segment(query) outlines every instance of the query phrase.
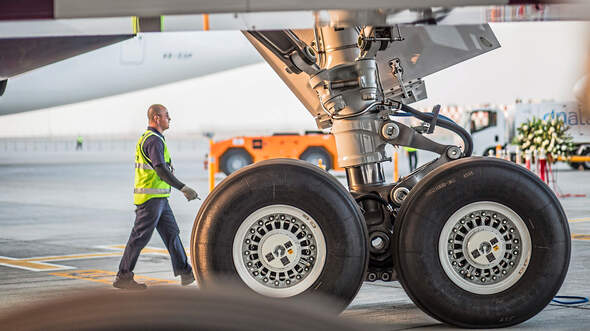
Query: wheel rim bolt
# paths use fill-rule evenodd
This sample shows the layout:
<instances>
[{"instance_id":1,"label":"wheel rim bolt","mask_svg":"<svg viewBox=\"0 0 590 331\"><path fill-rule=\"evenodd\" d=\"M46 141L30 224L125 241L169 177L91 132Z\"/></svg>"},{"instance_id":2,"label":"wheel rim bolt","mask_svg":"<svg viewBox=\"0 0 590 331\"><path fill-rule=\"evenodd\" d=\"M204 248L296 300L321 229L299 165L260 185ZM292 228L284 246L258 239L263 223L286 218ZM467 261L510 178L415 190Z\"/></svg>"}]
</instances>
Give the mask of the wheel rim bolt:
<instances>
[{"instance_id":1,"label":"wheel rim bolt","mask_svg":"<svg viewBox=\"0 0 590 331\"><path fill-rule=\"evenodd\" d=\"M492 280L496 280L497 279L495 275L494 277L493 275Z\"/></svg>"},{"instance_id":2,"label":"wheel rim bolt","mask_svg":"<svg viewBox=\"0 0 590 331\"><path fill-rule=\"evenodd\" d=\"M258 271L254 271L253 274L254 276L258 276L259 272L258 274Z\"/></svg>"},{"instance_id":3,"label":"wheel rim bolt","mask_svg":"<svg viewBox=\"0 0 590 331\"><path fill-rule=\"evenodd\" d=\"M305 229L306 228L305 225L301 225L301 229Z\"/></svg>"},{"instance_id":4,"label":"wheel rim bolt","mask_svg":"<svg viewBox=\"0 0 590 331\"><path fill-rule=\"evenodd\" d=\"M481 213L482 216L486 216L486 213L484 212Z\"/></svg>"},{"instance_id":5,"label":"wheel rim bolt","mask_svg":"<svg viewBox=\"0 0 590 331\"><path fill-rule=\"evenodd\" d=\"M309 269L310 268L306 267L305 266L304 271L309 271Z\"/></svg>"},{"instance_id":6,"label":"wheel rim bolt","mask_svg":"<svg viewBox=\"0 0 590 331\"><path fill-rule=\"evenodd\" d=\"M291 284L291 281L290 280L286 280L286 284L289 285Z\"/></svg>"},{"instance_id":7,"label":"wheel rim bolt","mask_svg":"<svg viewBox=\"0 0 590 331\"><path fill-rule=\"evenodd\" d=\"M518 251L515 250L513 253L514 255L518 255Z\"/></svg>"},{"instance_id":8,"label":"wheel rim bolt","mask_svg":"<svg viewBox=\"0 0 590 331\"><path fill-rule=\"evenodd\" d=\"M509 266L514 266L514 262L511 261L509 264L511 265Z\"/></svg>"},{"instance_id":9,"label":"wheel rim bolt","mask_svg":"<svg viewBox=\"0 0 590 331\"><path fill-rule=\"evenodd\" d=\"M263 221L261 220L257 222L259 223L258 224L261 226L263 225Z\"/></svg>"},{"instance_id":10,"label":"wheel rim bolt","mask_svg":"<svg viewBox=\"0 0 590 331\"><path fill-rule=\"evenodd\" d=\"M473 276L471 276L470 279L473 280L476 278Z\"/></svg>"},{"instance_id":11,"label":"wheel rim bolt","mask_svg":"<svg viewBox=\"0 0 590 331\"><path fill-rule=\"evenodd\" d=\"M300 280L302 278L300 277L302 276L298 275L297 274L296 279Z\"/></svg>"},{"instance_id":12,"label":"wheel rim bolt","mask_svg":"<svg viewBox=\"0 0 590 331\"><path fill-rule=\"evenodd\" d=\"M291 223L295 223L295 219L293 219L295 218L291 219Z\"/></svg>"},{"instance_id":13,"label":"wheel rim bolt","mask_svg":"<svg viewBox=\"0 0 590 331\"><path fill-rule=\"evenodd\" d=\"M285 216L283 215L281 215L280 218L281 220L285 220Z\"/></svg>"},{"instance_id":14,"label":"wheel rim bolt","mask_svg":"<svg viewBox=\"0 0 590 331\"><path fill-rule=\"evenodd\" d=\"M486 282L486 278L481 278L481 282Z\"/></svg>"},{"instance_id":15,"label":"wheel rim bolt","mask_svg":"<svg viewBox=\"0 0 590 331\"><path fill-rule=\"evenodd\" d=\"M279 282L277 281L275 281L274 284L275 286L279 286Z\"/></svg>"},{"instance_id":16,"label":"wheel rim bolt","mask_svg":"<svg viewBox=\"0 0 590 331\"><path fill-rule=\"evenodd\" d=\"M246 244L250 244L251 242L248 238L245 242Z\"/></svg>"},{"instance_id":17,"label":"wheel rim bolt","mask_svg":"<svg viewBox=\"0 0 590 331\"><path fill-rule=\"evenodd\" d=\"M456 260L455 262L454 260L452 263L453 266L456 266L457 264Z\"/></svg>"},{"instance_id":18,"label":"wheel rim bolt","mask_svg":"<svg viewBox=\"0 0 590 331\"><path fill-rule=\"evenodd\" d=\"M506 270L502 270L502 274L506 275L505 274L507 273Z\"/></svg>"},{"instance_id":19,"label":"wheel rim bolt","mask_svg":"<svg viewBox=\"0 0 590 331\"><path fill-rule=\"evenodd\" d=\"M314 261L314 259L315 258L311 257L310 256L309 261Z\"/></svg>"},{"instance_id":20,"label":"wheel rim bolt","mask_svg":"<svg viewBox=\"0 0 590 331\"><path fill-rule=\"evenodd\" d=\"M493 218L497 218L497 214L493 214Z\"/></svg>"},{"instance_id":21,"label":"wheel rim bolt","mask_svg":"<svg viewBox=\"0 0 590 331\"><path fill-rule=\"evenodd\" d=\"M248 262L247 265L249 267L253 266L252 265L252 262Z\"/></svg>"},{"instance_id":22,"label":"wheel rim bolt","mask_svg":"<svg viewBox=\"0 0 590 331\"><path fill-rule=\"evenodd\" d=\"M518 244L519 240L518 242L518 239L515 239L512 241L516 244Z\"/></svg>"},{"instance_id":23,"label":"wheel rim bolt","mask_svg":"<svg viewBox=\"0 0 590 331\"><path fill-rule=\"evenodd\" d=\"M254 229L250 229L250 233L254 234L255 232L255 230Z\"/></svg>"},{"instance_id":24,"label":"wheel rim bolt","mask_svg":"<svg viewBox=\"0 0 590 331\"><path fill-rule=\"evenodd\" d=\"M249 251L245 251L244 253L245 255L249 255L251 253Z\"/></svg>"},{"instance_id":25,"label":"wheel rim bolt","mask_svg":"<svg viewBox=\"0 0 590 331\"><path fill-rule=\"evenodd\" d=\"M449 239L449 243L453 243L453 242L452 238L450 241Z\"/></svg>"},{"instance_id":26,"label":"wheel rim bolt","mask_svg":"<svg viewBox=\"0 0 590 331\"><path fill-rule=\"evenodd\" d=\"M272 217L271 215L269 218L270 221L273 221L274 219L273 215Z\"/></svg>"},{"instance_id":27,"label":"wheel rim bolt","mask_svg":"<svg viewBox=\"0 0 590 331\"><path fill-rule=\"evenodd\" d=\"M470 218L474 218L475 215L472 213L471 215L470 213Z\"/></svg>"},{"instance_id":28,"label":"wheel rim bolt","mask_svg":"<svg viewBox=\"0 0 590 331\"><path fill-rule=\"evenodd\" d=\"M311 233L310 235L309 233L307 236L308 239L311 239L312 237Z\"/></svg>"},{"instance_id":29,"label":"wheel rim bolt","mask_svg":"<svg viewBox=\"0 0 590 331\"><path fill-rule=\"evenodd\" d=\"M502 223L503 224L507 224L507 220L503 220Z\"/></svg>"},{"instance_id":30,"label":"wheel rim bolt","mask_svg":"<svg viewBox=\"0 0 590 331\"><path fill-rule=\"evenodd\" d=\"M268 282L268 278L264 277L266 278L263 278L263 280L265 283Z\"/></svg>"},{"instance_id":31,"label":"wheel rim bolt","mask_svg":"<svg viewBox=\"0 0 590 331\"><path fill-rule=\"evenodd\" d=\"M509 230L512 234L514 232L514 228L512 228Z\"/></svg>"}]
</instances>

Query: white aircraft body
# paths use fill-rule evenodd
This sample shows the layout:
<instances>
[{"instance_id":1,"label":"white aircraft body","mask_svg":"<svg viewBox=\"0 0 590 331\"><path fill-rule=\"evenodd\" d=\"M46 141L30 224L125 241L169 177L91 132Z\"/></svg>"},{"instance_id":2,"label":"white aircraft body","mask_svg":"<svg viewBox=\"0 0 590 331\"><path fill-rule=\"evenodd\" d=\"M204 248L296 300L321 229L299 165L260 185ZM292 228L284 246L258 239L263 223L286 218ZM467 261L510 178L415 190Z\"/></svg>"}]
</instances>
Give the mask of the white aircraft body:
<instances>
[{"instance_id":1,"label":"white aircraft body","mask_svg":"<svg viewBox=\"0 0 590 331\"><path fill-rule=\"evenodd\" d=\"M191 238L191 261L200 287L214 287L222 278L235 281L259 294L281 299L321 294L334 298L333 310L342 310L353 300L363 281L398 279L412 301L432 317L449 324L469 328L507 327L527 320L547 306L563 284L570 260L571 242L567 219L559 200L546 184L519 165L495 158L471 157L474 142L467 131L449 119L439 115L440 105L429 112L420 112L409 105L428 97L423 77L501 47L488 22L589 19L590 6L581 1L448 0L296 1L151 1L48 0L31 2L35 7L0 4L0 20L25 19L24 29L0 32L0 44L14 46L0 49L6 60L0 70L0 77L5 78L125 39L140 31L165 31L166 23L175 18L161 15L195 14L176 29L241 29L246 37L309 112L320 129L330 128L335 138L339 163L346 171L348 190L327 172L300 160L280 159L262 161L231 174L210 193L197 214ZM386 181L382 164L391 160L385 150L386 145L404 146L435 152L439 157L392 183ZM461 138L462 145L446 145L427 138L437 128L444 128ZM138 15L131 26L102 18ZM423 124L410 128L398 118L417 117ZM230 148L226 157L236 157L248 152L243 147ZM251 149L265 149L262 141L253 140ZM42 29L33 19L51 19ZM263 97L266 86L259 86L261 93L255 97ZM88 18L73 23L68 18ZM129 60L141 58L129 52ZM319 156L325 152L318 148L313 151ZM237 59L243 54L228 54Z\"/></svg>"},{"instance_id":2,"label":"white aircraft body","mask_svg":"<svg viewBox=\"0 0 590 331\"><path fill-rule=\"evenodd\" d=\"M239 31L210 31L199 32L142 33L130 39L21 74L9 80L4 94L0 99L0 115L29 111L94 99L147 88L214 73L262 61L263 60Z\"/></svg>"}]
</instances>

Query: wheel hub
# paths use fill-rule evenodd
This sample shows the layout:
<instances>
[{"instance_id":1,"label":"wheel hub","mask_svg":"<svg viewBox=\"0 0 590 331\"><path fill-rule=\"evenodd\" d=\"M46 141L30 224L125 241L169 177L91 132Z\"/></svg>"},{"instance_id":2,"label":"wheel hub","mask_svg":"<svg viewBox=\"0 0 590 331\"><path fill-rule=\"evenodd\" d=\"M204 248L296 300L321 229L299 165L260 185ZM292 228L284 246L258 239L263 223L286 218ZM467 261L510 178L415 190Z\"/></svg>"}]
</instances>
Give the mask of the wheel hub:
<instances>
[{"instance_id":1,"label":"wheel hub","mask_svg":"<svg viewBox=\"0 0 590 331\"><path fill-rule=\"evenodd\" d=\"M236 235L234 242L234 264L240 276L248 286L261 294L278 297L292 296L305 290L318 278L325 261L325 243L323 235L314 220L297 208L284 205L275 205L262 208L249 216L242 224Z\"/></svg>"},{"instance_id":2,"label":"wheel hub","mask_svg":"<svg viewBox=\"0 0 590 331\"><path fill-rule=\"evenodd\" d=\"M445 225L441 234L439 245L439 253L444 270L452 281L463 289L480 294L490 294L502 291L513 285L522 275L526 269L531 252L531 242L529 232L521 218L513 211L506 206L493 202L477 202L463 207L452 215Z\"/></svg>"}]
</instances>

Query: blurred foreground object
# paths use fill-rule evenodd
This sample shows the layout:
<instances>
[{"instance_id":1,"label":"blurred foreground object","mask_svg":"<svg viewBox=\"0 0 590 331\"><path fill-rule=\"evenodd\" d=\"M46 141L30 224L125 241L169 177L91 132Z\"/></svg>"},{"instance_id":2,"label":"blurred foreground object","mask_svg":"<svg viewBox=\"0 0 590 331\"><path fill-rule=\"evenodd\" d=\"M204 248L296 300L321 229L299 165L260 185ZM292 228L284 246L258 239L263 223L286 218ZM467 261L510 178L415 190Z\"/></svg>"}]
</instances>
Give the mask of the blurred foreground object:
<instances>
[{"instance_id":1,"label":"blurred foreground object","mask_svg":"<svg viewBox=\"0 0 590 331\"><path fill-rule=\"evenodd\" d=\"M91 291L85 294L50 300L21 310L0 318L0 324L3 330L139 330L287 330L362 330L349 321L338 319L323 299L313 303L306 301L305 305L283 301L279 304L274 300L230 287L204 291L166 287L146 290L142 292L114 291Z\"/></svg>"}]
</instances>

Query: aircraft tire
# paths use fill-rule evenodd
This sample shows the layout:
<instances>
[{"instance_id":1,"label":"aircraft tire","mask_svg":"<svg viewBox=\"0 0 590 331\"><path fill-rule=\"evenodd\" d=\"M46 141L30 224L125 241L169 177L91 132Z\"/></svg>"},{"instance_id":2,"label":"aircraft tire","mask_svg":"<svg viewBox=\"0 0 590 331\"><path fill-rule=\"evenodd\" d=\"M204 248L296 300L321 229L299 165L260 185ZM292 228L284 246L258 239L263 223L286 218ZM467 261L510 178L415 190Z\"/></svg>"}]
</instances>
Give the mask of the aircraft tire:
<instances>
[{"instance_id":1,"label":"aircraft tire","mask_svg":"<svg viewBox=\"0 0 590 331\"><path fill-rule=\"evenodd\" d=\"M279 305L272 299L252 295L231 287L222 288L211 291L166 286L158 288L150 288L145 291L92 290L72 295L64 292L57 298L46 300L12 311L8 314L2 314L0 322L4 330L35 331L50 331L75 330L83 331L116 330L233 330L247 331L268 330L292 331L297 330L363 330L367 328L350 321L339 319L326 312L327 308L316 303L304 305L289 304Z\"/></svg>"},{"instance_id":2,"label":"aircraft tire","mask_svg":"<svg viewBox=\"0 0 590 331\"><path fill-rule=\"evenodd\" d=\"M448 163L428 174L412 189L403 204L394 229L394 255L398 278L409 296L418 307L436 319L455 326L471 328L486 328L505 327L523 322L535 315L549 303L562 285L569 265L571 246L570 234L566 216L558 200L549 188L533 174L522 167L501 159L478 157L471 157Z\"/></svg>"},{"instance_id":3,"label":"aircraft tire","mask_svg":"<svg viewBox=\"0 0 590 331\"><path fill-rule=\"evenodd\" d=\"M363 282L368 260L367 229L359 206L341 183L328 173L304 161L291 159L273 159L260 162L242 169L229 176L209 194L196 217L191 238L191 260L198 283L205 288L221 281L237 282L257 293L270 297L293 298L316 294L324 295L337 300L333 308L339 313L353 300Z\"/></svg>"}]
</instances>

